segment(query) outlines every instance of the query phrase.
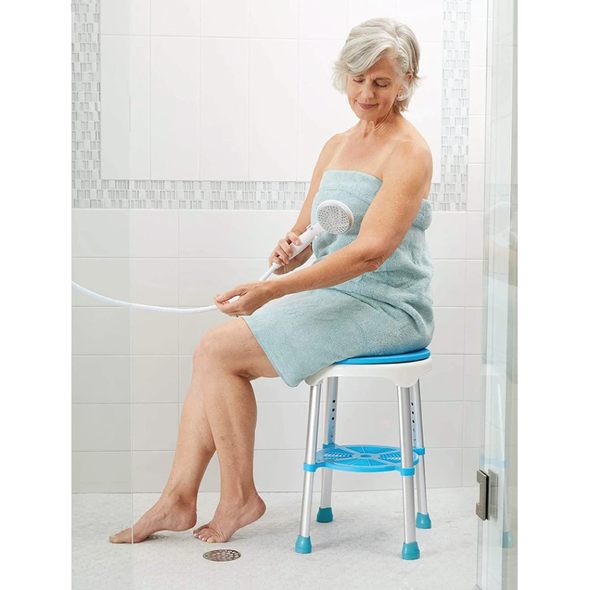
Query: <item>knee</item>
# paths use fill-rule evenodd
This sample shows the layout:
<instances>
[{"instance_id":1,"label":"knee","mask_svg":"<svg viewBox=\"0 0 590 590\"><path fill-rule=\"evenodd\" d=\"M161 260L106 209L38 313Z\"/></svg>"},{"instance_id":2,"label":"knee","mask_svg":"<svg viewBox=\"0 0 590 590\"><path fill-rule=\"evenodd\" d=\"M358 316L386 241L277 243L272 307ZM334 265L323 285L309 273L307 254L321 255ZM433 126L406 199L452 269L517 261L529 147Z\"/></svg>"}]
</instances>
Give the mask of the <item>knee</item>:
<instances>
[{"instance_id":1,"label":"knee","mask_svg":"<svg viewBox=\"0 0 590 590\"><path fill-rule=\"evenodd\" d=\"M194 351L193 356L193 368L197 367L204 359L219 356L223 349L223 339L218 334L216 328L213 328L206 333L201 339Z\"/></svg>"}]
</instances>

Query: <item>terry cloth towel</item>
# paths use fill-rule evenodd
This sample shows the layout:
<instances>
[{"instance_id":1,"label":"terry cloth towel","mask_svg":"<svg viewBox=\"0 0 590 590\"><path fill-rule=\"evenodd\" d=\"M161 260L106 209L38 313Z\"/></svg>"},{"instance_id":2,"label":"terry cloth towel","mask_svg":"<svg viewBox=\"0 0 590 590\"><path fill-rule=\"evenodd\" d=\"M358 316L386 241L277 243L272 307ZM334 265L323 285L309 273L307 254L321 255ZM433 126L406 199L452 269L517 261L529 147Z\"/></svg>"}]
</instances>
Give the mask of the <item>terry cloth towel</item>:
<instances>
[{"instance_id":1,"label":"terry cloth towel","mask_svg":"<svg viewBox=\"0 0 590 590\"><path fill-rule=\"evenodd\" d=\"M335 286L290 294L269 302L249 316L242 316L283 381L290 387L296 387L308 376L335 362L353 357L404 353L424 348L431 342L434 330L433 304L431 289L433 262L424 234L432 219L432 204L424 198L414 221L399 247L376 271L370 271ZM354 214L354 226L346 233L337 235L323 232L312 243L316 264L331 253L351 243L358 235L363 217L383 182L371 174L348 170L325 170L312 205L311 224L317 223L317 207L326 200L336 199L346 204Z\"/></svg>"}]
</instances>

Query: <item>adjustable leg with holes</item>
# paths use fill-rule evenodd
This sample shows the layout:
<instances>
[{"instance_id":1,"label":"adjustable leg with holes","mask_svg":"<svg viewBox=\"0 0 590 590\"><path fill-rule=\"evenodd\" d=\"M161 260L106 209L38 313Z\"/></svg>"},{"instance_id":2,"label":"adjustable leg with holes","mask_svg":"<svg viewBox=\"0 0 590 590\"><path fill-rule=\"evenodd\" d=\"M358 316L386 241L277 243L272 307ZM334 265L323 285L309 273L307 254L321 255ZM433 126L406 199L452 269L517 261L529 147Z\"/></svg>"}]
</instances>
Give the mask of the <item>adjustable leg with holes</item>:
<instances>
[{"instance_id":1,"label":"adjustable leg with holes","mask_svg":"<svg viewBox=\"0 0 590 590\"><path fill-rule=\"evenodd\" d=\"M337 408L338 384L338 377L330 377L326 379L327 384L326 395L324 435L324 448L331 444L335 444L335 432ZM332 522L333 518L331 503L332 480L333 470L324 468L322 471L322 477L321 498L320 507L316 518L318 522L325 523Z\"/></svg>"},{"instance_id":2,"label":"adjustable leg with holes","mask_svg":"<svg viewBox=\"0 0 590 590\"><path fill-rule=\"evenodd\" d=\"M412 388L411 398L413 425L413 437L414 451L419 457L419 462L416 468L416 484L418 504L418 508L416 518L416 527L422 529L431 529L431 520L428 512L425 475L424 452L425 454L423 431L421 403L420 381L418 380Z\"/></svg>"},{"instance_id":3,"label":"adjustable leg with holes","mask_svg":"<svg viewBox=\"0 0 590 590\"><path fill-rule=\"evenodd\" d=\"M414 473L412 424L411 405L411 388L397 386L399 409L400 437L400 447L402 467L400 471L402 478L402 484L404 515L404 542L402 552L402 558L408 560L418 559L420 555L416 535L414 493Z\"/></svg>"},{"instance_id":4,"label":"adjustable leg with holes","mask_svg":"<svg viewBox=\"0 0 590 590\"><path fill-rule=\"evenodd\" d=\"M316 461L319 415L321 395L321 382L310 387L310 402L308 416L307 435L304 468L304 484L300 526L300 532L295 547L296 552L301 553L310 553L312 549L310 534L311 511L312 505L314 472L317 470Z\"/></svg>"}]
</instances>

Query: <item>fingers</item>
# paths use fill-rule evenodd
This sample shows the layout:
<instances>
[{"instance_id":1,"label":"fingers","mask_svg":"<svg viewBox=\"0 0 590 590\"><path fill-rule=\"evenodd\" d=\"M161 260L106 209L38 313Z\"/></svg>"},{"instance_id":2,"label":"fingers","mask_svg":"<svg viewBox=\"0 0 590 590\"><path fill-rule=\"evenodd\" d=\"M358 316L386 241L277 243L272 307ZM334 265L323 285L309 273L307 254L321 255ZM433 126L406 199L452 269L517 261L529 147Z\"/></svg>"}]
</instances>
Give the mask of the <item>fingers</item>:
<instances>
[{"instance_id":1,"label":"fingers","mask_svg":"<svg viewBox=\"0 0 590 590\"><path fill-rule=\"evenodd\" d=\"M294 251L293 244L296 246L300 245L299 235L292 231L286 233L286 238L279 240L277 247L269 259L269 265L278 264L281 268L282 273L282 268L289 264L292 259ZM282 274L278 272L275 274Z\"/></svg>"},{"instance_id":2,"label":"fingers","mask_svg":"<svg viewBox=\"0 0 590 590\"><path fill-rule=\"evenodd\" d=\"M237 311L233 310L227 310L233 307L234 306L230 304L229 305L227 301L219 301L215 299L214 298L214 302L218 309L223 313L229 316L238 317L236 314L238 313Z\"/></svg>"},{"instance_id":3,"label":"fingers","mask_svg":"<svg viewBox=\"0 0 590 590\"><path fill-rule=\"evenodd\" d=\"M287 233L287 238L290 242L296 244L294 245L298 245L300 244L299 235L292 231L291 231Z\"/></svg>"},{"instance_id":4,"label":"fingers","mask_svg":"<svg viewBox=\"0 0 590 590\"><path fill-rule=\"evenodd\" d=\"M279 256L284 262L288 262L290 257L292 254L292 248L288 242L284 239L281 239L277 248L277 252Z\"/></svg>"},{"instance_id":5,"label":"fingers","mask_svg":"<svg viewBox=\"0 0 590 590\"><path fill-rule=\"evenodd\" d=\"M287 239L281 239L278 245L277 252L280 258L287 263L292 257L294 253L294 248L293 244L297 247L300 243L299 236L293 232L288 232Z\"/></svg>"}]
</instances>

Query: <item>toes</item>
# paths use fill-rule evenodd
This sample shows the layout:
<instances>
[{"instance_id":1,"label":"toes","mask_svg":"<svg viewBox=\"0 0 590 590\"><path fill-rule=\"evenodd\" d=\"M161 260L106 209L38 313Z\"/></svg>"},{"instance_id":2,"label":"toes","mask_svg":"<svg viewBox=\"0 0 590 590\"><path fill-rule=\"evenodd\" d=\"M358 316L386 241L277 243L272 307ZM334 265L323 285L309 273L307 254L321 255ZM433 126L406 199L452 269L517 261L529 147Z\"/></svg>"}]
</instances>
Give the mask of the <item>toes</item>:
<instances>
[{"instance_id":1,"label":"toes","mask_svg":"<svg viewBox=\"0 0 590 590\"><path fill-rule=\"evenodd\" d=\"M209 531L206 527L208 526L206 525L203 526L193 532L193 535L200 540L205 540L208 535Z\"/></svg>"},{"instance_id":2,"label":"toes","mask_svg":"<svg viewBox=\"0 0 590 590\"><path fill-rule=\"evenodd\" d=\"M132 542L131 541L130 537L127 536L120 533L117 533L119 534L109 536L109 540L110 542L116 544L120 544Z\"/></svg>"},{"instance_id":3,"label":"toes","mask_svg":"<svg viewBox=\"0 0 590 590\"><path fill-rule=\"evenodd\" d=\"M222 534L215 530L211 528L210 528L208 532L208 534L205 539L207 543L214 543L225 542L226 540Z\"/></svg>"}]
</instances>

